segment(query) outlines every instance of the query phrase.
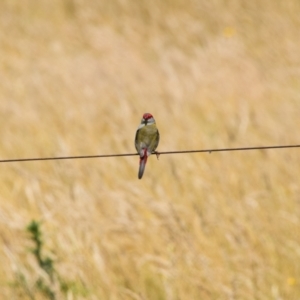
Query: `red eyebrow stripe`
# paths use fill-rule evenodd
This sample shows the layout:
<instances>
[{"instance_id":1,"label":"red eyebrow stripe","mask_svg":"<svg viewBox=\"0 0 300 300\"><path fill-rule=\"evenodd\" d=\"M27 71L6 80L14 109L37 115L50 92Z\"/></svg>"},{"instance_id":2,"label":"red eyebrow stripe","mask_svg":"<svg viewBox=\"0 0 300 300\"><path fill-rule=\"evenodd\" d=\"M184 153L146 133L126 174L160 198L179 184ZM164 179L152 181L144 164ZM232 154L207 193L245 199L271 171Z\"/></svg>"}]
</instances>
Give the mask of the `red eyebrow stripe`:
<instances>
[{"instance_id":1,"label":"red eyebrow stripe","mask_svg":"<svg viewBox=\"0 0 300 300\"><path fill-rule=\"evenodd\" d=\"M143 115L143 119L147 120L148 119L153 117L150 113L146 113Z\"/></svg>"}]
</instances>

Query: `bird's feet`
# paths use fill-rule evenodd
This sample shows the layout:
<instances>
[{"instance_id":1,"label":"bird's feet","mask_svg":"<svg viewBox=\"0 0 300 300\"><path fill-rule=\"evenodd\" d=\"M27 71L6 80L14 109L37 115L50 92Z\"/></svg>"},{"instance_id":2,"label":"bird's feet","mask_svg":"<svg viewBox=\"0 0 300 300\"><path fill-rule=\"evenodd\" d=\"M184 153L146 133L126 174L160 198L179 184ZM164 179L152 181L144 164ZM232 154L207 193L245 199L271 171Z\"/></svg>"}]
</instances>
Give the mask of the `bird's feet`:
<instances>
[{"instance_id":1,"label":"bird's feet","mask_svg":"<svg viewBox=\"0 0 300 300\"><path fill-rule=\"evenodd\" d=\"M159 160L160 153L156 151L154 151L155 156L156 154L157 160Z\"/></svg>"}]
</instances>

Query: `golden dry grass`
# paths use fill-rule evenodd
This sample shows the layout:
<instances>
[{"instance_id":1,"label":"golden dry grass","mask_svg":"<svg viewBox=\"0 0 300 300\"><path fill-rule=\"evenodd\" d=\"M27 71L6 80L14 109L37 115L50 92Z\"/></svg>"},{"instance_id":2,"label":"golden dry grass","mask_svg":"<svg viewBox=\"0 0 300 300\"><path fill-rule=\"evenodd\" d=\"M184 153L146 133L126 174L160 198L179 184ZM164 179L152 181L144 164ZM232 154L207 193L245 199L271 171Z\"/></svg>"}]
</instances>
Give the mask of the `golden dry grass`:
<instances>
[{"instance_id":1,"label":"golden dry grass","mask_svg":"<svg viewBox=\"0 0 300 300\"><path fill-rule=\"evenodd\" d=\"M122 0L104 1L58 0L22 1L2 0L0 6L0 114L1 158L120 153L134 152L133 141L136 129L144 112L154 113L161 136L159 151L299 143L300 114L300 8L299 1L236 1L196 1L170 0L136 1ZM257 299L300 299L300 224L299 149L164 156L150 158L142 181L137 180L138 157L45 162L0 164L0 299L26 299L11 286L18 271L23 272L31 285L40 272L28 249L30 245L24 228L33 219L42 220L46 249L55 259L58 272L65 278L85 287L87 293L74 290L67 295L59 294L60 299Z\"/></svg>"}]
</instances>

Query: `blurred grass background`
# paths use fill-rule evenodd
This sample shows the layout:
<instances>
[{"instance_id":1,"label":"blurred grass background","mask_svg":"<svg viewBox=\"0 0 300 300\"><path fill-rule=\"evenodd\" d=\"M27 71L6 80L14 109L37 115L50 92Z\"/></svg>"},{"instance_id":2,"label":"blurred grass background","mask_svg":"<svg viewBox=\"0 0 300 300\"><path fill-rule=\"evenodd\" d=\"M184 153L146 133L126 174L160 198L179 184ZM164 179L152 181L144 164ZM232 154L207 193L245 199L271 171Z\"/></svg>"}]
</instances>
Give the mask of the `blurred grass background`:
<instances>
[{"instance_id":1,"label":"blurred grass background","mask_svg":"<svg viewBox=\"0 0 300 300\"><path fill-rule=\"evenodd\" d=\"M299 143L300 111L300 2L295 0L283 1L226 1L166 0L140 1L118 0L106 1L60 0L2 0L0 4L0 155L1 159L48 156L124 153L135 151L133 143L136 129L144 112L152 112L162 137L157 151L285 144ZM59 297L72 299L300 299L300 224L299 149L163 156L157 161L154 156L149 160L143 179L137 180L138 157L63 161L0 164L0 299L26 299L26 295L16 291L12 286L17 272L25 274L30 286L40 270L28 251L29 244L25 229L32 218L43 222L46 248L56 261L57 270L65 278L85 287L85 292L75 289Z\"/></svg>"}]
</instances>

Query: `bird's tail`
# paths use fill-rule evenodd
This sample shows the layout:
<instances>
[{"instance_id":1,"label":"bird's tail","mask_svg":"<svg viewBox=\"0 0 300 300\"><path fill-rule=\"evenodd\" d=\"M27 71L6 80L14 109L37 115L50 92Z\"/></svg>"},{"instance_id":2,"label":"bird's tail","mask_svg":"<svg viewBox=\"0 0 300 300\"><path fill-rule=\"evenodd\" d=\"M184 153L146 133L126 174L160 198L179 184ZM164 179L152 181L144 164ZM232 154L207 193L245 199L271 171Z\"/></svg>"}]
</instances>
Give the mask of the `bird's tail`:
<instances>
[{"instance_id":1,"label":"bird's tail","mask_svg":"<svg viewBox=\"0 0 300 300\"><path fill-rule=\"evenodd\" d=\"M138 178L141 179L143 175L145 168L148 156L147 154L147 150L145 147L144 151L144 155L141 157L140 158L140 163L139 167Z\"/></svg>"}]
</instances>

